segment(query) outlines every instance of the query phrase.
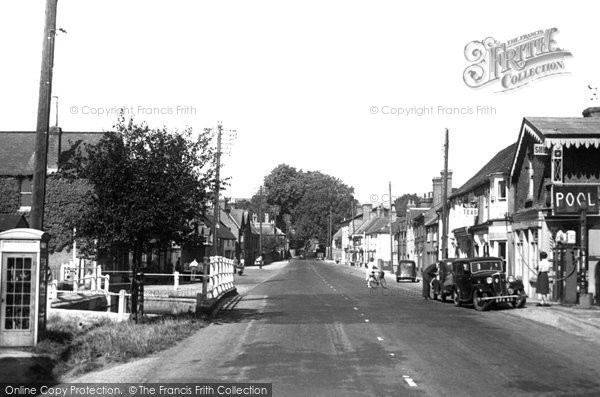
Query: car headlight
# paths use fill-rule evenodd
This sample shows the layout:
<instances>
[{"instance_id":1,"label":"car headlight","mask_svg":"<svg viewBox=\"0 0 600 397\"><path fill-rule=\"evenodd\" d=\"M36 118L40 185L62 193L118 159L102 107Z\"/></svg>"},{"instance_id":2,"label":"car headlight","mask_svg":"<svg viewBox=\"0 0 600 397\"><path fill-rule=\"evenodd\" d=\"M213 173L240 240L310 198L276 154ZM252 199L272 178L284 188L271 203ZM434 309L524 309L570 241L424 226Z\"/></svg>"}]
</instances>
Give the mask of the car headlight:
<instances>
[{"instance_id":1,"label":"car headlight","mask_svg":"<svg viewBox=\"0 0 600 397\"><path fill-rule=\"evenodd\" d=\"M507 280L511 283L516 281L515 277L511 275L509 275Z\"/></svg>"},{"instance_id":2,"label":"car headlight","mask_svg":"<svg viewBox=\"0 0 600 397\"><path fill-rule=\"evenodd\" d=\"M507 290L509 295L512 295L514 292L515 291L511 288L508 288Z\"/></svg>"},{"instance_id":3,"label":"car headlight","mask_svg":"<svg viewBox=\"0 0 600 397\"><path fill-rule=\"evenodd\" d=\"M493 279L492 277L488 277L487 276L486 281L488 284L492 284L493 283Z\"/></svg>"}]
</instances>

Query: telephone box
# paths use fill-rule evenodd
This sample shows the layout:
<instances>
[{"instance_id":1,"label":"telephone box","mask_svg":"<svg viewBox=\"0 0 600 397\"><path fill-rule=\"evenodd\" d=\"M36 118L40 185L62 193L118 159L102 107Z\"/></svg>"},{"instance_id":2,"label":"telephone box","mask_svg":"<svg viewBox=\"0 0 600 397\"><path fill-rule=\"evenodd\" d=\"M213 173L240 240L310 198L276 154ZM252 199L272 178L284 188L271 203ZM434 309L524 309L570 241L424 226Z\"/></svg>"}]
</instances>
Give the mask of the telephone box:
<instances>
[{"instance_id":1,"label":"telephone box","mask_svg":"<svg viewBox=\"0 0 600 397\"><path fill-rule=\"evenodd\" d=\"M8 230L0 234L0 346L35 346L45 332L46 322L48 258L48 245L49 235L38 230L21 228Z\"/></svg>"}]
</instances>

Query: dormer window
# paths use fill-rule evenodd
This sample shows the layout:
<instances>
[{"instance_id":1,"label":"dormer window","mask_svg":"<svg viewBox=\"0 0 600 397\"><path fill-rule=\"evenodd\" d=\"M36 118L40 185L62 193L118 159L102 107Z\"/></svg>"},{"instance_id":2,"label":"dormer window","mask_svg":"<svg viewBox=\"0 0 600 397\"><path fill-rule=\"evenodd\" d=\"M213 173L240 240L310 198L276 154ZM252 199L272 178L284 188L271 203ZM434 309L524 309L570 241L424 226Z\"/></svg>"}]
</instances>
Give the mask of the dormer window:
<instances>
[{"instance_id":1,"label":"dormer window","mask_svg":"<svg viewBox=\"0 0 600 397\"><path fill-rule=\"evenodd\" d=\"M529 178L528 181L528 191L527 200L531 201L533 200L534 192L534 173L533 164L530 157L527 159L528 167L527 166Z\"/></svg>"}]
</instances>

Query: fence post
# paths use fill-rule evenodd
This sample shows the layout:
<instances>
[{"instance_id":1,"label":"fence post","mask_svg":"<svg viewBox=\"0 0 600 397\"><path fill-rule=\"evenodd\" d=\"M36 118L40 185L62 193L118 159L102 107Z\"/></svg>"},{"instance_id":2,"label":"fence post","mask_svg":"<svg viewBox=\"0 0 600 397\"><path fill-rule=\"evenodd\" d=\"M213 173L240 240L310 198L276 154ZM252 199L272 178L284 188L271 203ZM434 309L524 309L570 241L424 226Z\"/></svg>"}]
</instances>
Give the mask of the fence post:
<instances>
[{"instance_id":1,"label":"fence post","mask_svg":"<svg viewBox=\"0 0 600 397\"><path fill-rule=\"evenodd\" d=\"M178 271L174 271L173 275L174 277L174 290L176 291L178 289L179 285L179 273Z\"/></svg>"},{"instance_id":2,"label":"fence post","mask_svg":"<svg viewBox=\"0 0 600 397\"><path fill-rule=\"evenodd\" d=\"M203 268L202 287L202 295L206 300L207 296L207 284L208 280L207 276L208 268L208 264L205 257L203 260Z\"/></svg>"},{"instance_id":3,"label":"fence post","mask_svg":"<svg viewBox=\"0 0 600 397\"><path fill-rule=\"evenodd\" d=\"M119 292L118 315L118 321L122 321L125 317L125 309L126 305L125 298L126 291L122 289Z\"/></svg>"}]
</instances>

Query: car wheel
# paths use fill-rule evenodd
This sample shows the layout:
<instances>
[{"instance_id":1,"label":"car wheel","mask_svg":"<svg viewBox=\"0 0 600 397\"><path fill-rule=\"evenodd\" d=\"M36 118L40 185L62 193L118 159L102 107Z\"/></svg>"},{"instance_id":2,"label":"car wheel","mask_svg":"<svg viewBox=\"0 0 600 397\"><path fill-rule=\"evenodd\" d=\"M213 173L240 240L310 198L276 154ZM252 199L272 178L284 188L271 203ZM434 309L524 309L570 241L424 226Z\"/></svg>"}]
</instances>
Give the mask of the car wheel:
<instances>
[{"instance_id":1,"label":"car wheel","mask_svg":"<svg viewBox=\"0 0 600 397\"><path fill-rule=\"evenodd\" d=\"M443 291L440 295L440 297L441 301L445 303L447 301L447 297L445 293L444 295Z\"/></svg>"},{"instance_id":2,"label":"car wheel","mask_svg":"<svg viewBox=\"0 0 600 397\"><path fill-rule=\"evenodd\" d=\"M491 302L484 300L480 299L487 296L487 293L484 292L480 293L480 292L476 290L473 294L473 306L474 304L476 310L479 311L485 311L489 310Z\"/></svg>"},{"instance_id":3,"label":"car wheel","mask_svg":"<svg viewBox=\"0 0 600 397\"><path fill-rule=\"evenodd\" d=\"M400 278L398 277L396 277L397 284L398 283L400 282Z\"/></svg>"},{"instance_id":4,"label":"car wheel","mask_svg":"<svg viewBox=\"0 0 600 397\"><path fill-rule=\"evenodd\" d=\"M454 305L457 307L461 306L461 304L458 292L456 288L453 288L452 296L453 298Z\"/></svg>"},{"instance_id":5,"label":"car wheel","mask_svg":"<svg viewBox=\"0 0 600 397\"><path fill-rule=\"evenodd\" d=\"M522 290L518 292L519 295L520 296L510 303L515 307L513 308L524 308L526 303L526 297L527 297L524 291L523 292Z\"/></svg>"}]
</instances>

